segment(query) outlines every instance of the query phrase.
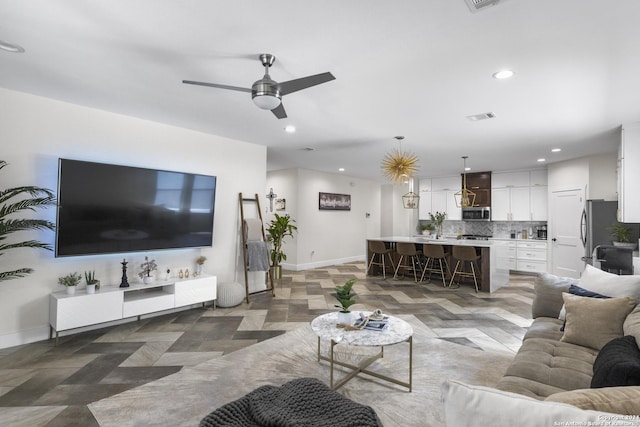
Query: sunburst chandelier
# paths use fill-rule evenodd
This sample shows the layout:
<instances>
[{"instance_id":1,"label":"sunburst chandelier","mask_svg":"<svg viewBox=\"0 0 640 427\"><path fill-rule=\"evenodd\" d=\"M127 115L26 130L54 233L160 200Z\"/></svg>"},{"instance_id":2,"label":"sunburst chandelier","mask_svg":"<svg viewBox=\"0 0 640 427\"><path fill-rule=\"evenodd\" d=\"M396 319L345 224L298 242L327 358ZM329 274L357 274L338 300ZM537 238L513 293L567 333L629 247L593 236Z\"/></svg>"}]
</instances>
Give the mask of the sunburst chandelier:
<instances>
[{"instance_id":1,"label":"sunburst chandelier","mask_svg":"<svg viewBox=\"0 0 640 427\"><path fill-rule=\"evenodd\" d=\"M454 196L457 207L465 208L473 206L475 202L476 194L473 192L467 189L466 182L466 160L469 156L462 156L463 162L463 181L462 190L455 193Z\"/></svg>"},{"instance_id":2,"label":"sunburst chandelier","mask_svg":"<svg viewBox=\"0 0 640 427\"><path fill-rule=\"evenodd\" d=\"M387 179L393 182L404 182L407 178L411 179L418 170L418 159L416 155L412 153L402 151L401 143L404 138L403 136L397 136L395 137L399 142L399 148L385 155L382 161L382 171Z\"/></svg>"}]
</instances>

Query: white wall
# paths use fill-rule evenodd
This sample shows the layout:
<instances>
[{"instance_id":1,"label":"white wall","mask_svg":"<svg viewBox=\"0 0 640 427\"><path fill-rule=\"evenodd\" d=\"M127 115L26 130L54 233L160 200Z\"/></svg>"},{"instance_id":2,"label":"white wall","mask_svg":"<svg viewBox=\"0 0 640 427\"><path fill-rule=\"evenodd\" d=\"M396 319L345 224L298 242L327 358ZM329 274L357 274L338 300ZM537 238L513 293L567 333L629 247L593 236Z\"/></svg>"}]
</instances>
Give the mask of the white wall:
<instances>
[{"instance_id":1,"label":"white wall","mask_svg":"<svg viewBox=\"0 0 640 427\"><path fill-rule=\"evenodd\" d=\"M409 192L409 184L383 184L381 204L382 202L382 217L381 236L412 236L417 233L418 217L418 209L404 209L402 196ZM414 192L418 193L418 184L417 179L415 181Z\"/></svg>"},{"instance_id":2,"label":"white wall","mask_svg":"<svg viewBox=\"0 0 640 427\"><path fill-rule=\"evenodd\" d=\"M272 188L279 198L286 198L287 210L278 214L289 213L296 221L298 231L294 239L287 239L284 248L288 260L282 266L292 270L300 270L364 259L366 251L366 238L380 236L380 184L375 182L347 176L307 170L296 169L268 172L266 191ZM351 211L327 211L318 209L319 192L325 192L351 195ZM270 215L265 215L265 222L270 221Z\"/></svg>"},{"instance_id":3,"label":"white wall","mask_svg":"<svg viewBox=\"0 0 640 427\"><path fill-rule=\"evenodd\" d=\"M48 338L49 293L63 290L57 283L58 277L76 271L95 270L103 285L119 285L121 276L121 262L124 257L130 262L129 281L135 281L138 266L146 254L156 259L160 267L186 266L193 268L195 259L201 254L208 257L204 272L217 275L219 282L241 279L242 271L237 271L239 216L238 192L263 194L266 178L266 151L265 147L88 108L21 93L0 89L0 133L2 141L2 158L10 164L0 172L2 188L26 185L35 185L55 190L57 186L57 161L59 157L214 175L218 177L214 226L214 244L212 248L115 255L62 258L56 259L51 252L29 249L21 249L8 252L0 258L2 271L22 267L34 267L35 273L23 279L0 282L0 348ZM20 238L37 238L53 244L54 232L44 232L33 234L23 233ZM51 208L38 215L55 221L55 209Z\"/></svg>"}]
</instances>

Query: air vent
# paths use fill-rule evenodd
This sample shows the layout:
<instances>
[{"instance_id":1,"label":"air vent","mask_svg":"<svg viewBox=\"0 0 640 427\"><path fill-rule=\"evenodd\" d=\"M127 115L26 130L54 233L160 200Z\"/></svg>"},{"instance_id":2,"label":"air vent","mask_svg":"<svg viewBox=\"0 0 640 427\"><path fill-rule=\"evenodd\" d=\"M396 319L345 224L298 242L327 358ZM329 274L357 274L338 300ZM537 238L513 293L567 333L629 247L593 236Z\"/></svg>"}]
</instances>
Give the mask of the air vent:
<instances>
[{"instance_id":1,"label":"air vent","mask_svg":"<svg viewBox=\"0 0 640 427\"><path fill-rule=\"evenodd\" d=\"M466 116L467 119L471 121L476 121L490 119L495 118L495 114L492 112L486 112L488 113L484 113L468 116Z\"/></svg>"},{"instance_id":2,"label":"air vent","mask_svg":"<svg viewBox=\"0 0 640 427\"><path fill-rule=\"evenodd\" d=\"M489 6L492 6L497 4L503 1L504 0L465 0L465 2L472 13L475 13Z\"/></svg>"}]
</instances>

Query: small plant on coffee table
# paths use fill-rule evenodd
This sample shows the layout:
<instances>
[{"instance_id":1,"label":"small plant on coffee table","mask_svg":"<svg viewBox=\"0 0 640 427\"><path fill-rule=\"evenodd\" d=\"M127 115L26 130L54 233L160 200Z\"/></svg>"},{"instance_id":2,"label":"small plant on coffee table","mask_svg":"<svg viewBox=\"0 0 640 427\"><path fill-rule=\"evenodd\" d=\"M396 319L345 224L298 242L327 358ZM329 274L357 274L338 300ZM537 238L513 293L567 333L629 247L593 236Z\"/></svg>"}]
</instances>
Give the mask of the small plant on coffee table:
<instances>
[{"instance_id":1,"label":"small plant on coffee table","mask_svg":"<svg viewBox=\"0 0 640 427\"><path fill-rule=\"evenodd\" d=\"M356 302L352 299L357 295L351 290L356 281L356 279L349 279L344 285L335 287L336 292L331 294L336 298L340 305L335 305L335 307L340 308L340 312L345 313L350 313L350 307Z\"/></svg>"}]
</instances>

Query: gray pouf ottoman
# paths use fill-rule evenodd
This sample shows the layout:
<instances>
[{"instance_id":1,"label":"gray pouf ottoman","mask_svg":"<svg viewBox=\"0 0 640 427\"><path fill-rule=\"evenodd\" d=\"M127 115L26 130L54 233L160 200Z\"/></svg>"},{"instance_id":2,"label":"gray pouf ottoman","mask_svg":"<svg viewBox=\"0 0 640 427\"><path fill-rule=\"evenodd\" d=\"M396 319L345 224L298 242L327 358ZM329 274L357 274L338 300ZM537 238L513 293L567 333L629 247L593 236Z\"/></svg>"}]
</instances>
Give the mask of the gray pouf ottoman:
<instances>
[{"instance_id":1,"label":"gray pouf ottoman","mask_svg":"<svg viewBox=\"0 0 640 427\"><path fill-rule=\"evenodd\" d=\"M235 282L229 282L227 283L218 283L217 288L217 294L216 305L219 307L233 307L238 305L242 303L245 297L245 286L239 283Z\"/></svg>"}]
</instances>

